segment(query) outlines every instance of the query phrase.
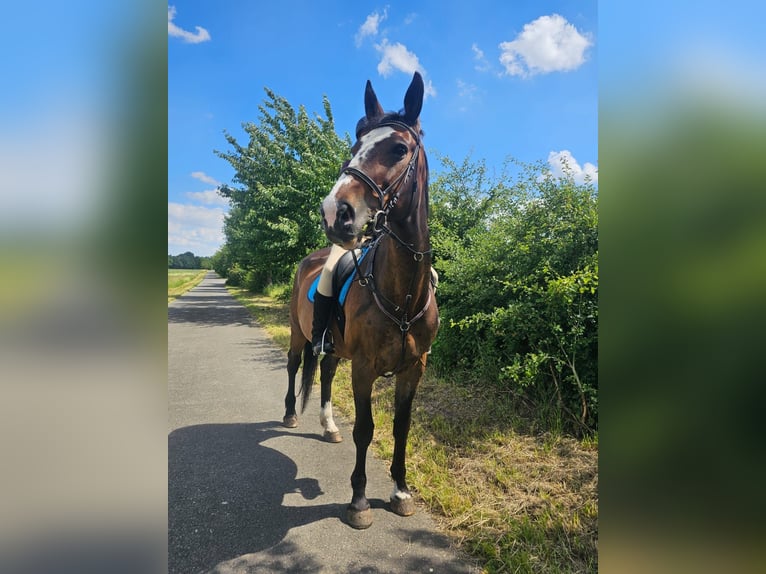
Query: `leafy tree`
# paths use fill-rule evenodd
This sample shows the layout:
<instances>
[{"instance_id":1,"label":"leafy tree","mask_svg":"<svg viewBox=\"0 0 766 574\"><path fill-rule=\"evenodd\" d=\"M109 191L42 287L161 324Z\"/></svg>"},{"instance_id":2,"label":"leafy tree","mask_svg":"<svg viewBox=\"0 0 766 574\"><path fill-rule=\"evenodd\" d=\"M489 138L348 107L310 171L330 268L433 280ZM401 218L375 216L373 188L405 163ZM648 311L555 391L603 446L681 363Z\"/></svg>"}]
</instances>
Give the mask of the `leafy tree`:
<instances>
[{"instance_id":1,"label":"leafy tree","mask_svg":"<svg viewBox=\"0 0 766 574\"><path fill-rule=\"evenodd\" d=\"M228 272L232 264L229 245L226 242L214 255L210 257L210 264L212 269L222 277L228 277Z\"/></svg>"},{"instance_id":2,"label":"leafy tree","mask_svg":"<svg viewBox=\"0 0 766 574\"><path fill-rule=\"evenodd\" d=\"M193 252L188 251L184 253L174 256L168 254L168 268L189 269L199 269L203 268L203 258L195 256Z\"/></svg>"},{"instance_id":3,"label":"leafy tree","mask_svg":"<svg viewBox=\"0 0 766 574\"><path fill-rule=\"evenodd\" d=\"M336 135L329 99L323 98L325 118L318 116L311 118L302 105L296 112L287 100L266 89L267 98L259 108L259 123L244 123L243 127L249 138L247 145L242 145L228 132L225 137L233 150L215 153L231 164L235 171L233 179L237 187L222 186L218 193L229 199L231 207L224 224L227 272L235 265L248 274L247 286L258 289L274 281L286 281L291 275L296 263L308 253L326 244L320 221L319 204L333 185L343 161L348 158L351 143L347 133L343 139Z\"/></svg>"},{"instance_id":4,"label":"leafy tree","mask_svg":"<svg viewBox=\"0 0 766 574\"><path fill-rule=\"evenodd\" d=\"M431 225L432 241L439 245L437 249L443 257L448 257L456 246L469 247L471 242L470 232L486 219L491 209L493 200L502 184L493 185L488 176L485 161L474 162L467 156L460 166L446 156L441 156L437 154L437 158L445 169L437 175L430 185L433 190L431 196Z\"/></svg>"}]
</instances>

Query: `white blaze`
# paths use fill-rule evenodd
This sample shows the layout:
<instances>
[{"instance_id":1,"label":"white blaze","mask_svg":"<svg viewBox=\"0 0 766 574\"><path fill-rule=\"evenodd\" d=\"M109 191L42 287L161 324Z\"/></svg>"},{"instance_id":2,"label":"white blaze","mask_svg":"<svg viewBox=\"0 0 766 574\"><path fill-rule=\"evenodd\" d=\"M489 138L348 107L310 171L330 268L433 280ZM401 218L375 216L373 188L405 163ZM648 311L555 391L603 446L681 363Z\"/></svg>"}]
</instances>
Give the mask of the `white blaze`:
<instances>
[{"instance_id":1,"label":"white blaze","mask_svg":"<svg viewBox=\"0 0 766 574\"><path fill-rule=\"evenodd\" d=\"M350 161L349 166L359 169L362 164L367 160L367 157L371 151L379 142L384 140L390 136L395 130L389 126L384 126L373 130L361 138L361 146L359 150Z\"/></svg>"},{"instance_id":2,"label":"white blaze","mask_svg":"<svg viewBox=\"0 0 766 574\"><path fill-rule=\"evenodd\" d=\"M337 204L336 199L336 195L341 187L354 179L349 175L343 174L336 182L330 193L323 202L322 206L324 210L324 216L329 226L333 225L335 221Z\"/></svg>"},{"instance_id":3,"label":"white blaze","mask_svg":"<svg viewBox=\"0 0 766 574\"><path fill-rule=\"evenodd\" d=\"M371 131L360 138L360 147L358 151L349 162L348 166L362 170L361 168L367 160L370 154L376 145L390 136L395 130L389 126L382 126ZM337 204L337 194L344 185L353 181L353 177L347 174L342 174L335 183L329 194L324 200L322 204L324 211L324 216L329 226L333 226L336 218Z\"/></svg>"}]
</instances>

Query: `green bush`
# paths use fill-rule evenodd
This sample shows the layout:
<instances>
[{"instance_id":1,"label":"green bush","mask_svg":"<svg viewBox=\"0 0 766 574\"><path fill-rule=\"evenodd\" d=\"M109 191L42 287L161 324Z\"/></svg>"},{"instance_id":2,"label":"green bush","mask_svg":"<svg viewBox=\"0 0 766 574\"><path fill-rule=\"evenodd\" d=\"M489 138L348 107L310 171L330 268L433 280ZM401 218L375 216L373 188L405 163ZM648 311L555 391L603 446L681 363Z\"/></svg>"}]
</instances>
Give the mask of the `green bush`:
<instances>
[{"instance_id":1,"label":"green bush","mask_svg":"<svg viewBox=\"0 0 766 574\"><path fill-rule=\"evenodd\" d=\"M292 294L292 282L285 282L287 283L272 284L265 289L265 294L281 302L289 302Z\"/></svg>"},{"instance_id":2,"label":"green bush","mask_svg":"<svg viewBox=\"0 0 766 574\"><path fill-rule=\"evenodd\" d=\"M251 292L254 293L262 293L266 287L271 284L271 280L269 274L260 269L249 269L245 275L243 286Z\"/></svg>"},{"instance_id":3,"label":"green bush","mask_svg":"<svg viewBox=\"0 0 766 574\"><path fill-rule=\"evenodd\" d=\"M576 431L591 431L598 426L597 374L597 301L598 283L597 194L592 184L575 184L571 177L554 179L539 166L523 166L515 180L504 176L496 183L487 182L483 166L465 163L461 166L449 163L450 170L435 181L432 190L435 263L441 277L439 300L442 324L432 357L437 368L469 372L471 379L498 386L515 398L522 398L559 426ZM456 217L452 205L472 206L469 219Z\"/></svg>"},{"instance_id":4,"label":"green bush","mask_svg":"<svg viewBox=\"0 0 766 574\"><path fill-rule=\"evenodd\" d=\"M234 263L228 270L226 277L226 284L232 286L241 286L244 284L247 272L244 269L240 267L238 263Z\"/></svg>"}]
</instances>

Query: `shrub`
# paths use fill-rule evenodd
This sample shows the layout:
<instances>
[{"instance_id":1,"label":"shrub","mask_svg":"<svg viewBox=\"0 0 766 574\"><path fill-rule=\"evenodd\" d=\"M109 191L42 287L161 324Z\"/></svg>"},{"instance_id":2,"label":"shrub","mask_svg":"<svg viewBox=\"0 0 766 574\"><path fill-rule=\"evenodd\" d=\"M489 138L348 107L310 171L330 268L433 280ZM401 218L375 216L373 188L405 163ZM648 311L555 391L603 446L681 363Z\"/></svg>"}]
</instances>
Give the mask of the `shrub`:
<instances>
[{"instance_id":1,"label":"shrub","mask_svg":"<svg viewBox=\"0 0 766 574\"><path fill-rule=\"evenodd\" d=\"M592 184L576 185L570 176L558 180L542 174L539 166L525 166L520 177L509 185L504 180L486 188L486 181L474 178L477 172L453 165L453 171L434 182L434 227L443 233L434 245L435 265L441 276L439 299L442 324L433 353L434 364L441 369L459 369L472 374L472 378L496 386L531 403L538 412L556 413L565 426L578 432L598 428L597 377L597 301L598 281L597 196ZM472 225L465 225L466 220L445 217L459 192L462 202L481 207L481 217Z\"/></svg>"},{"instance_id":2,"label":"shrub","mask_svg":"<svg viewBox=\"0 0 766 574\"><path fill-rule=\"evenodd\" d=\"M234 263L228 270L227 275L226 284L232 286L243 286L246 276L246 272L238 263Z\"/></svg>"},{"instance_id":3,"label":"shrub","mask_svg":"<svg viewBox=\"0 0 766 574\"><path fill-rule=\"evenodd\" d=\"M287 283L272 284L265 289L265 294L281 302L289 302L292 294L292 282L285 282Z\"/></svg>"},{"instance_id":4,"label":"shrub","mask_svg":"<svg viewBox=\"0 0 766 574\"><path fill-rule=\"evenodd\" d=\"M260 269L251 269L247 271L243 285L248 290L253 293L262 293L266 287L271 284L271 280L269 274Z\"/></svg>"}]
</instances>

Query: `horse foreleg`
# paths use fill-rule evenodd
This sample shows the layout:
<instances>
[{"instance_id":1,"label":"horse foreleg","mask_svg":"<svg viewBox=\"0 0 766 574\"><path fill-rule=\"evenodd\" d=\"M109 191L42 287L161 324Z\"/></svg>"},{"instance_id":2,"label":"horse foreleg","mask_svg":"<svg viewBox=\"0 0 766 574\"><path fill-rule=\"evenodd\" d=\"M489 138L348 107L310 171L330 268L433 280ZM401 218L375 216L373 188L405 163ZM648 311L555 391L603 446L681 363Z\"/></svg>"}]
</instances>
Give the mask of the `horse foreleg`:
<instances>
[{"instance_id":1,"label":"horse foreleg","mask_svg":"<svg viewBox=\"0 0 766 574\"><path fill-rule=\"evenodd\" d=\"M288 428L294 428L298 426L298 422L296 410L296 401L295 388L296 376L301 363L301 356L302 346L296 351L291 344L288 354L287 368L288 374L288 387L285 399L285 414L283 418L283 425Z\"/></svg>"},{"instance_id":2,"label":"horse foreleg","mask_svg":"<svg viewBox=\"0 0 766 574\"><path fill-rule=\"evenodd\" d=\"M331 398L332 394L332 383L336 372L339 359L332 355L325 355L320 364L321 397L320 422L324 430L323 439L332 443L338 443L343 440L333 418L333 414Z\"/></svg>"},{"instance_id":3,"label":"horse foreleg","mask_svg":"<svg viewBox=\"0 0 766 574\"><path fill-rule=\"evenodd\" d=\"M409 516L415 512L414 502L406 481L406 466L405 461L407 440L410 428L412 403L420 380L425 368L425 356L412 367L397 374L395 397L395 414L393 427L394 441L394 452L390 471L395 484L390 499L390 506L392 511L401 516Z\"/></svg>"},{"instance_id":4,"label":"horse foreleg","mask_svg":"<svg viewBox=\"0 0 766 574\"><path fill-rule=\"evenodd\" d=\"M374 376L357 368L352 362L352 380L355 408L355 422L353 430L353 437L356 449L356 462L351 477L351 483L353 491L352 500L347 510L347 518L350 525L355 528L360 529L368 528L372 523L372 514L369 502L366 497L366 454L373 435L374 427L371 405L371 393Z\"/></svg>"}]
</instances>

